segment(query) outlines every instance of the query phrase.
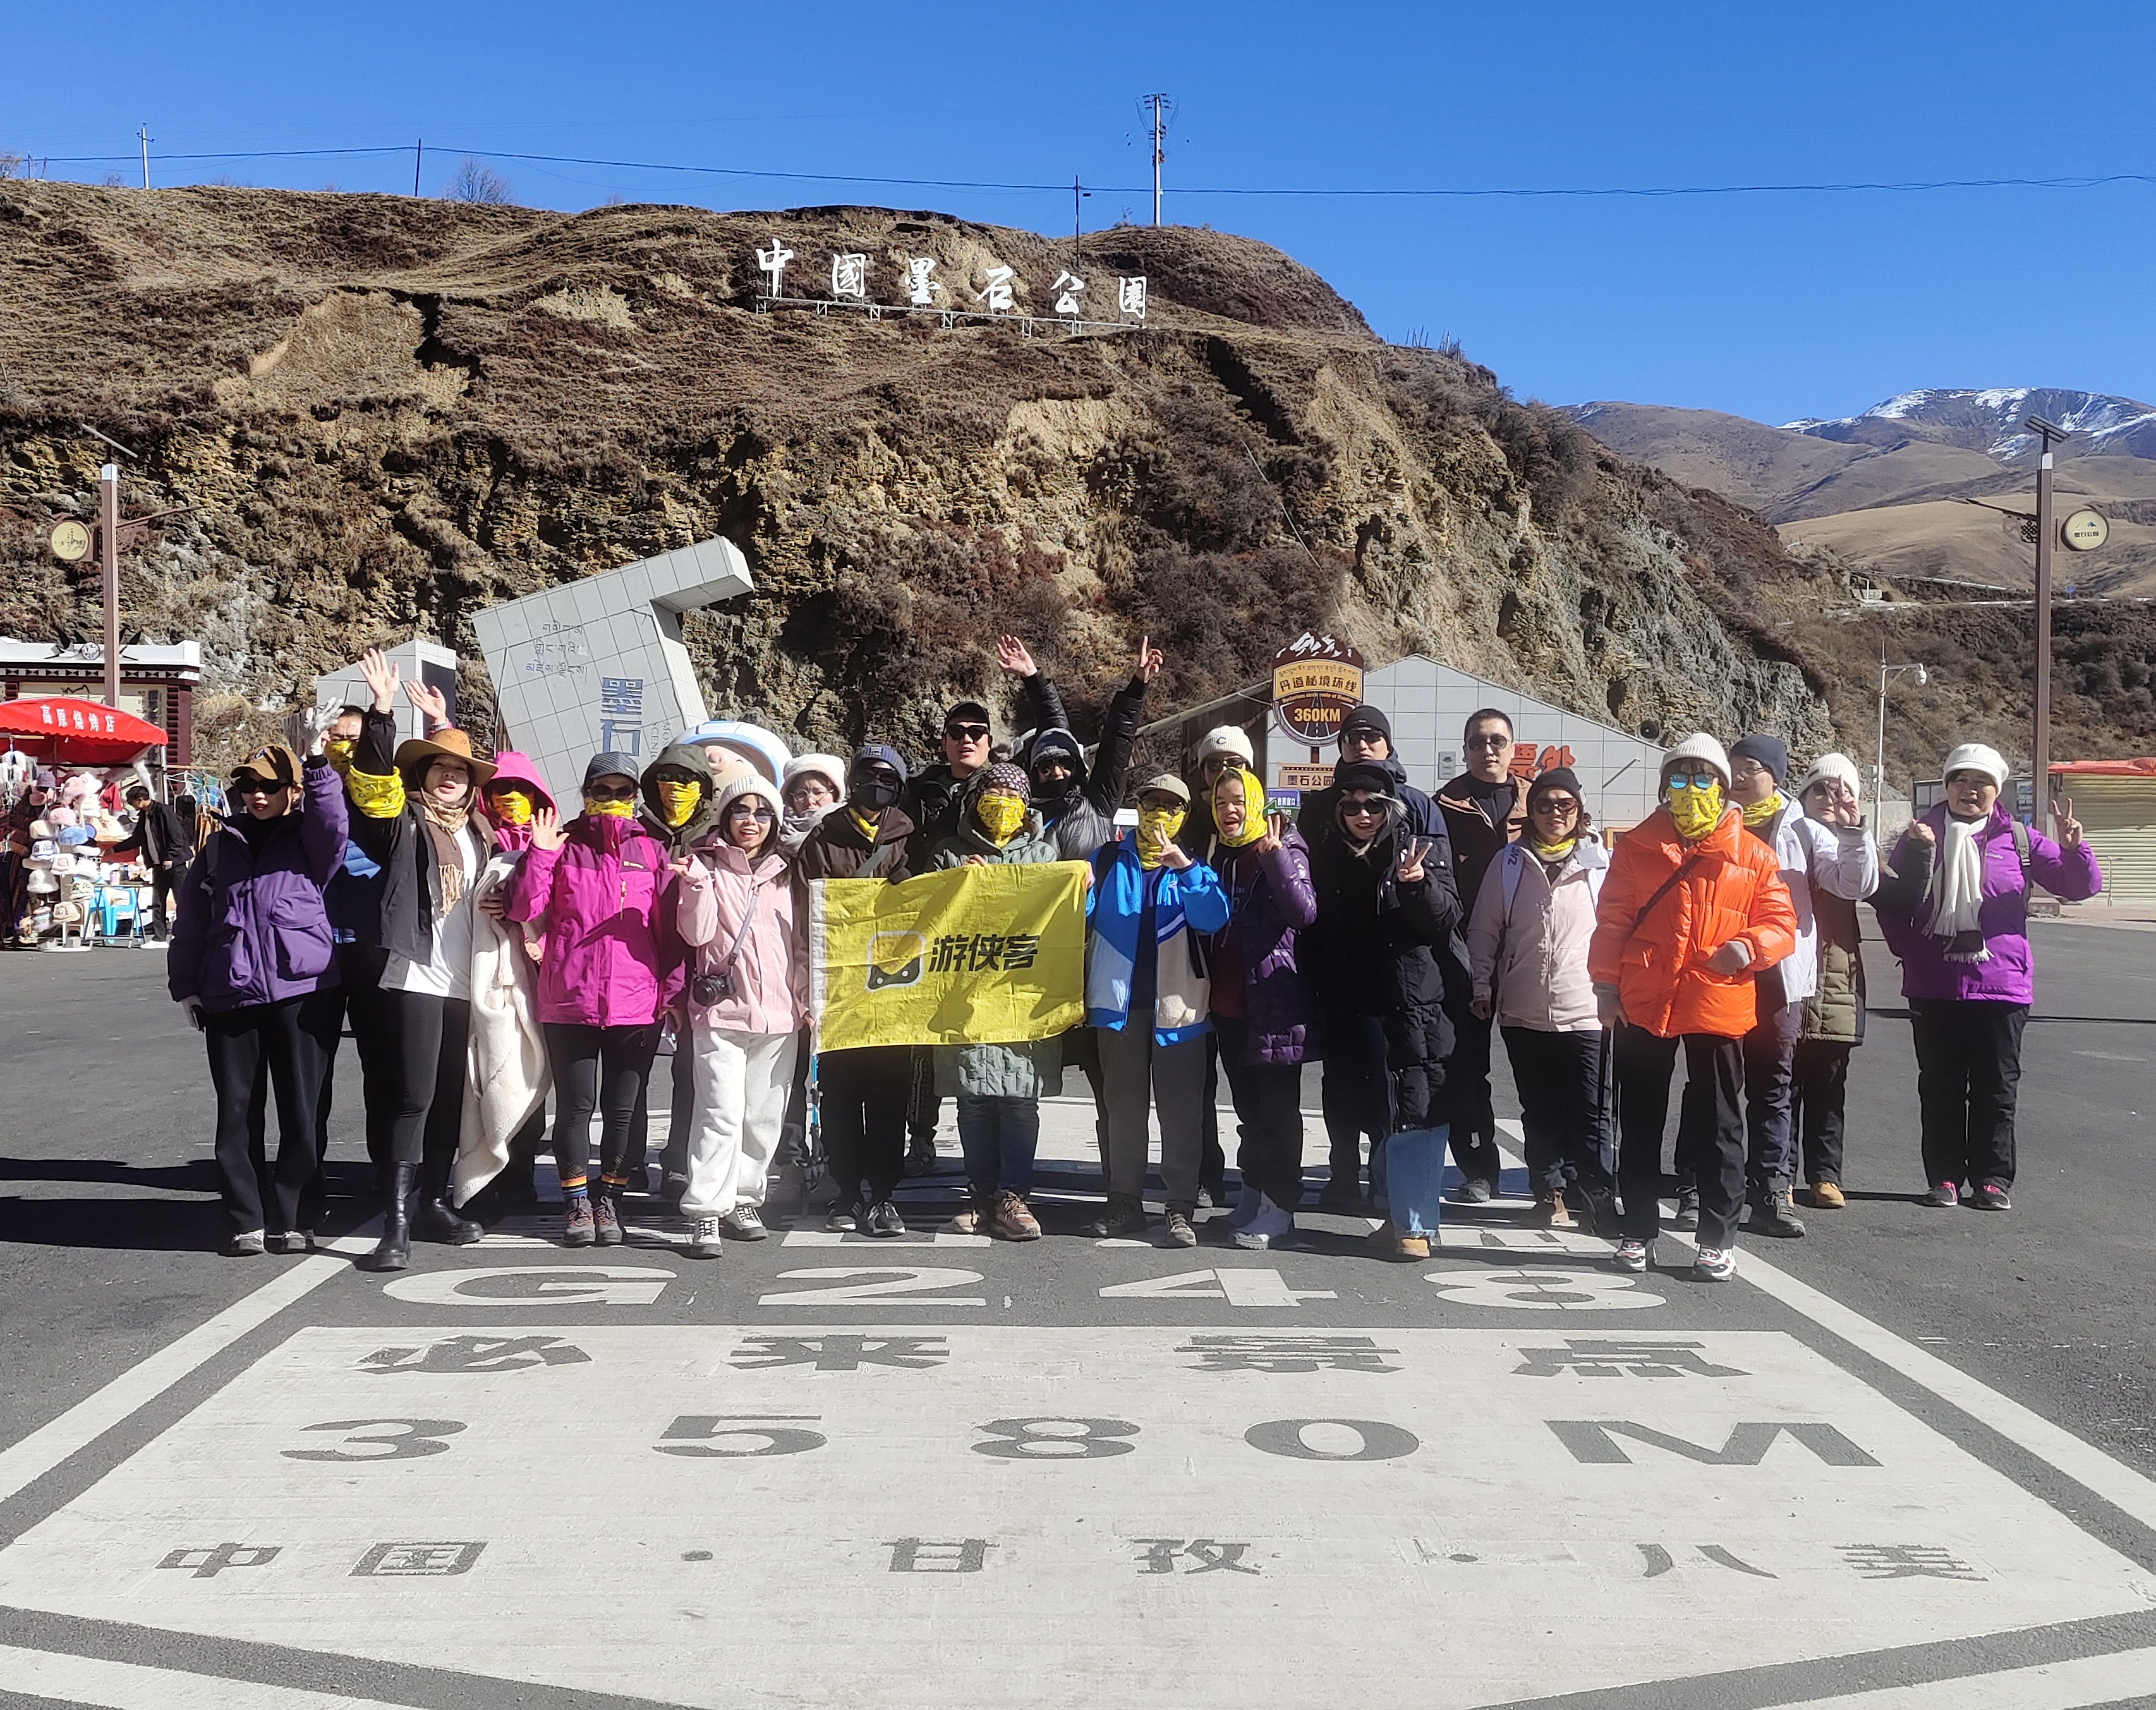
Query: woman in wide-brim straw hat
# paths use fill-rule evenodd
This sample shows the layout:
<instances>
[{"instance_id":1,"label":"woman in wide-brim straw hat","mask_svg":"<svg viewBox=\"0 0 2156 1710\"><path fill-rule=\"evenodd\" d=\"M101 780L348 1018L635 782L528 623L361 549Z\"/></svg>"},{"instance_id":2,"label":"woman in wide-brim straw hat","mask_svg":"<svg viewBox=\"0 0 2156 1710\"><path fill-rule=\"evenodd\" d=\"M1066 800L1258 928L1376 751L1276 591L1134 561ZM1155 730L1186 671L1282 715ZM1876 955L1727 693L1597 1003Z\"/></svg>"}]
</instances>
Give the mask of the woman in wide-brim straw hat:
<instances>
[{"instance_id":1,"label":"woman in wide-brim straw hat","mask_svg":"<svg viewBox=\"0 0 2156 1710\"><path fill-rule=\"evenodd\" d=\"M1986 745L1970 743L1954 748L1943 767L1945 797L1907 828L1891 862L1903 883L1893 902L1884 889L1876 907L1887 943L1901 960L1916 1050L1928 1204L1951 1208L1965 1196L1979 1209L2007 1210L2016 1170L2015 1119L2022 1033L2033 998L2033 957L2025 927L2029 890L2035 883L2065 901L2085 900L2100 891L2102 874L2066 800L2052 804L2056 840L2014 819L1999 797L2010 776L2003 756Z\"/></svg>"},{"instance_id":2,"label":"woman in wide-brim straw hat","mask_svg":"<svg viewBox=\"0 0 2156 1710\"><path fill-rule=\"evenodd\" d=\"M377 1271L404 1268L413 1238L464 1245L480 1238L481 1226L459 1216L450 1201L467 1075L476 883L498 846L493 827L480 809L480 791L495 772L463 730L449 728L395 746L394 678L370 673L375 706L365 714L351 760L352 839L382 870L380 944L388 955L378 987L398 1079L382 1236L364 1263ZM409 1206L415 1184L420 1198L416 1213Z\"/></svg>"}]
</instances>

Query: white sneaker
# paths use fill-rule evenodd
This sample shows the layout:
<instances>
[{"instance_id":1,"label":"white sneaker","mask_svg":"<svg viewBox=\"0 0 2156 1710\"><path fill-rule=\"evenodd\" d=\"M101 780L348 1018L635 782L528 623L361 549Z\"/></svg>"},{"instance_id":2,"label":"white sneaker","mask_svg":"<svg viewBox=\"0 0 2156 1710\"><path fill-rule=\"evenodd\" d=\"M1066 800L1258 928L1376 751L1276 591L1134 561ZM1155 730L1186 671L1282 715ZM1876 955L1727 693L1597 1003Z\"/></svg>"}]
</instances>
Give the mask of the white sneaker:
<instances>
[{"instance_id":1,"label":"white sneaker","mask_svg":"<svg viewBox=\"0 0 2156 1710\"><path fill-rule=\"evenodd\" d=\"M1707 1280L1727 1280L1733 1276L1736 1267L1736 1253L1734 1250L1700 1247L1692 1269L1694 1277Z\"/></svg>"},{"instance_id":2,"label":"white sneaker","mask_svg":"<svg viewBox=\"0 0 2156 1710\"><path fill-rule=\"evenodd\" d=\"M1256 1211L1247 1223L1235 1232L1234 1242L1238 1247L1260 1251L1291 1245L1296 1227L1292 1214L1260 1195Z\"/></svg>"},{"instance_id":3,"label":"white sneaker","mask_svg":"<svg viewBox=\"0 0 2156 1710\"><path fill-rule=\"evenodd\" d=\"M693 1258L706 1259L720 1257L722 1249L722 1220L715 1215L694 1220L687 1250L688 1256Z\"/></svg>"},{"instance_id":4,"label":"white sneaker","mask_svg":"<svg viewBox=\"0 0 2156 1710\"><path fill-rule=\"evenodd\" d=\"M1636 1274L1643 1273L1648 1269L1652 1259L1651 1244L1639 1240L1625 1239L1619 1242L1612 1257L1613 1265L1618 1271Z\"/></svg>"},{"instance_id":5,"label":"white sneaker","mask_svg":"<svg viewBox=\"0 0 2156 1710\"><path fill-rule=\"evenodd\" d=\"M757 1208L752 1206L738 1206L721 1220L724 1233L737 1239L752 1242L764 1240L768 1232L760 1216Z\"/></svg>"}]
</instances>

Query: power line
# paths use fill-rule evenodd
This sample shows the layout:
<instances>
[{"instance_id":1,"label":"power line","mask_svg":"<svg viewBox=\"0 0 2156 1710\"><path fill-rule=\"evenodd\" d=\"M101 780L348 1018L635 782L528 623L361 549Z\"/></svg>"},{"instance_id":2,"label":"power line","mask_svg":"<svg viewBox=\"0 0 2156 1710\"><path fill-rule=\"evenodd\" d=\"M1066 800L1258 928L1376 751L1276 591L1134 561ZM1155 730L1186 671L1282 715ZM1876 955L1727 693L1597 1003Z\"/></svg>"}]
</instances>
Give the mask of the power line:
<instances>
[{"instance_id":1,"label":"power line","mask_svg":"<svg viewBox=\"0 0 2156 1710\"><path fill-rule=\"evenodd\" d=\"M2123 173L1946 179L1749 183L1723 185L1503 187L1196 186L1178 187L1178 195L1250 197L1450 198L1667 198L1748 195L1901 193L2017 188L2046 190L2087 189L2125 184L2156 184L2156 173ZM486 159L752 180L1062 195L1070 184L813 172L449 147L445 151ZM271 160L411 153L410 145L381 146L177 153L159 157L167 161ZM132 163L136 156L49 156L52 165ZM1150 195L1152 186L1092 186L1106 193Z\"/></svg>"}]
</instances>

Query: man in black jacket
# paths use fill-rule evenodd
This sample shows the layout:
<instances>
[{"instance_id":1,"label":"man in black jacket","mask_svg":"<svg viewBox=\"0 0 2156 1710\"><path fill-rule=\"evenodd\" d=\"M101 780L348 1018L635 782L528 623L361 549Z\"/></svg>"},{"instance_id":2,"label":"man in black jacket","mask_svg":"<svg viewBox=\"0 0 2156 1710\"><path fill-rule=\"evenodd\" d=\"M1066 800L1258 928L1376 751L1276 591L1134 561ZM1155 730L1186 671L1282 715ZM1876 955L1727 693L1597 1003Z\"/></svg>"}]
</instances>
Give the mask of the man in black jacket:
<instances>
[{"instance_id":1,"label":"man in black jacket","mask_svg":"<svg viewBox=\"0 0 2156 1710\"><path fill-rule=\"evenodd\" d=\"M152 893L151 911L143 928L145 936L167 941L169 931L167 903L175 894L194 852L173 808L156 800L146 784L138 781L129 785L125 798L136 821L131 835L109 850L110 856L137 853L150 878Z\"/></svg>"}]
</instances>

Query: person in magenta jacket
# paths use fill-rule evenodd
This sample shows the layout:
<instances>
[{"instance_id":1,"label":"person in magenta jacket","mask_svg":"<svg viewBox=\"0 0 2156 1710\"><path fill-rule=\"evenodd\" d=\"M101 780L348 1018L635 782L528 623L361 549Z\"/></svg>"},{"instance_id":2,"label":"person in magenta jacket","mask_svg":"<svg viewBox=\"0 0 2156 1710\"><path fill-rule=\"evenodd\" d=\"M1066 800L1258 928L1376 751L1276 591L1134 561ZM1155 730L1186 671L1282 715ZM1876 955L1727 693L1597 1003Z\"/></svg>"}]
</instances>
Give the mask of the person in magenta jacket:
<instances>
[{"instance_id":1,"label":"person in magenta jacket","mask_svg":"<svg viewBox=\"0 0 2156 1710\"><path fill-rule=\"evenodd\" d=\"M660 1039L661 1016L678 1001L684 988L685 953L676 921L675 878L666 847L635 819L637 766L631 756L601 753L586 768L583 813L564 827L551 807L534 813L531 842L516 875L506 914L513 921L543 920L547 947L538 988L538 1010L557 1097L555 1153L567 1209L566 1242L573 1247L621 1242L619 1203L627 1183L627 1151L635 1114ZM601 1178L596 1202L589 1191L589 1126L595 1108L601 1115Z\"/></svg>"},{"instance_id":2,"label":"person in magenta jacket","mask_svg":"<svg viewBox=\"0 0 2156 1710\"><path fill-rule=\"evenodd\" d=\"M2007 1211L2016 1166L2014 1124L2023 1031L2033 999L2033 959L2026 930L2028 892L2033 883L2067 901L2086 900L2101 890L2102 874L2067 801L2054 804L2056 842L2015 822L1998 799L2010 773L1999 752L1982 744L1964 744L1951 751L1943 769L1946 798L1908 827L1892 856L1895 885L1882 885L1875 904L1887 944L1902 962L1917 1062L1922 1151L1930 1205L1951 1208L1966 1196L1980 1209Z\"/></svg>"}]
</instances>

